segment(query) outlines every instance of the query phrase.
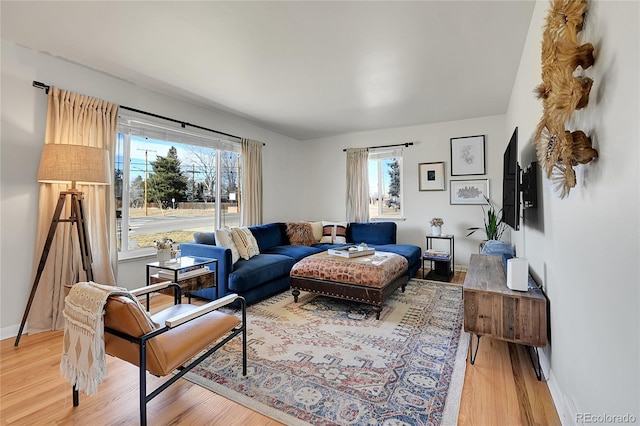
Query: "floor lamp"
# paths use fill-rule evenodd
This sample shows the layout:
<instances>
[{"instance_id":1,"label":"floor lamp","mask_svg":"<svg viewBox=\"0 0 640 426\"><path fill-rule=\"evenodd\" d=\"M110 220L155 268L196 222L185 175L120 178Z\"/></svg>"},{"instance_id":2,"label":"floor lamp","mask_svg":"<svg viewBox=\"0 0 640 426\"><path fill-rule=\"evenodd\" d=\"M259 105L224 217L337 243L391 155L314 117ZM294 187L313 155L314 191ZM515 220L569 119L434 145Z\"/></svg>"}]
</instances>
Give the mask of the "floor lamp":
<instances>
[{"instance_id":1,"label":"floor lamp","mask_svg":"<svg viewBox=\"0 0 640 426\"><path fill-rule=\"evenodd\" d=\"M70 144L45 144L42 153L37 178L38 182L49 183L71 183L71 189L60 192L43 249L28 301L14 345L18 345L41 277L50 251L58 224L62 222L69 222L76 227L83 268L86 273L88 280L93 280L91 248L86 223L83 192L76 189L76 184L106 185L110 183L109 153L106 149ZM66 219L60 217L67 198L71 201L70 217Z\"/></svg>"}]
</instances>

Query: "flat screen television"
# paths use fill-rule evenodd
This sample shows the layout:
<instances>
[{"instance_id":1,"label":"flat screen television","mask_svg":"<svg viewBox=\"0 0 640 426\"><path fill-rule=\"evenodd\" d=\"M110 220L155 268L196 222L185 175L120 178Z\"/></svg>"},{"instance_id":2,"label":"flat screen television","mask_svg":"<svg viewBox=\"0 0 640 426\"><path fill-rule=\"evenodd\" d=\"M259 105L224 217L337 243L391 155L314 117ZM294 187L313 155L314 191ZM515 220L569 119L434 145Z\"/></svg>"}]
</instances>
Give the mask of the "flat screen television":
<instances>
[{"instance_id":1,"label":"flat screen television","mask_svg":"<svg viewBox=\"0 0 640 426\"><path fill-rule=\"evenodd\" d=\"M516 126L503 156L503 195L502 199L503 221L505 223L515 230L519 230L520 208L520 168L518 162L518 129Z\"/></svg>"}]
</instances>

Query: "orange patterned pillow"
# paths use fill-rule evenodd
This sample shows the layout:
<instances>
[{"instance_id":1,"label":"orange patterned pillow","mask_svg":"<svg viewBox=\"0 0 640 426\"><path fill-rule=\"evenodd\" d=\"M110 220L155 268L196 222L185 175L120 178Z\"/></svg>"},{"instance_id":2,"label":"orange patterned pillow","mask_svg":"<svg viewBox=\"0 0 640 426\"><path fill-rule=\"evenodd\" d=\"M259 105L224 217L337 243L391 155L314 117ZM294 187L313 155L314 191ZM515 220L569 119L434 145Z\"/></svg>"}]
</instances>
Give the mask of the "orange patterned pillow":
<instances>
[{"instance_id":1,"label":"orange patterned pillow","mask_svg":"<svg viewBox=\"0 0 640 426\"><path fill-rule=\"evenodd\" d=\"M310 223L306 222L297 222L293 223L287 223L287 235L291 244L294 245L299 245L310 246L316 242L313 233L312 227Z\"/></svg>"}]
</instances>

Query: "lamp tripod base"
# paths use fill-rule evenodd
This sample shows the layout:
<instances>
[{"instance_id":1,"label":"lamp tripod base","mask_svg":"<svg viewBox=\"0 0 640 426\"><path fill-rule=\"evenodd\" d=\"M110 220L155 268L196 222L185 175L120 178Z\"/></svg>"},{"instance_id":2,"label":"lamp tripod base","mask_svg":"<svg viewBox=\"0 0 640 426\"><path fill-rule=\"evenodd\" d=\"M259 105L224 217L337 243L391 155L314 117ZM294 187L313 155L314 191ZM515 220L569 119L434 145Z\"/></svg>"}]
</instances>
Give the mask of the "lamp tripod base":
<instances>
[{"instance_id":1,"label":"lamp tripod base","mask_svg":"<svg viewBox=\"0 0 640 426\"><path fill-rule=\"evenodd\" d=\"M91 267L92 259L89 238L86 227L86 218L84 208L84 194L79 191L61 191L57 203L51 222L49 230L28 300L14 346L18 346L22 334L37 290L38 285L45 267L46 263L54 238L58 223L63 222L69 222L76 225L83 267L88 280L93 280L92 265ZM68 195L71 199L71 214L69 219L59 219Z\"/></svg>"}]
</instances>

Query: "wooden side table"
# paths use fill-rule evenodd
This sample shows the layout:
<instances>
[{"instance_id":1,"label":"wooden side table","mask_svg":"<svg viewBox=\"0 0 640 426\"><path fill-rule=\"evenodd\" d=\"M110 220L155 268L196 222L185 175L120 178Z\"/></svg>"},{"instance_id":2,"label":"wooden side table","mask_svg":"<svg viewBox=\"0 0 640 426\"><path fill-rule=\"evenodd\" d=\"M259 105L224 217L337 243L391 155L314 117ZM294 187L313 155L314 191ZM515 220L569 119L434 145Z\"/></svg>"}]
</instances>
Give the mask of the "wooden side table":
<instances>
[{"instance_id":1,"label":"wooden side table","mask_svg":"<svg viewBox=\"0 0 640 426\"><path fill-rule=\"evenodd\" d=\"M485 335L505 341L527 345L529 349L529 356L539 381L542 374L539 361L538 347L544 347L547 343L547 299L541 289L536 286L532 279L529 280L529 290L526 292L510 290L506 284L506 275L501 256L472 254L463 287L464 323L464 330L470 333L470 363L474 365L481 336ZM474 353L473 346L473 333L478 337ZM532 349L536 355L537 365L533 358Z\"/></svg>"},{"instance_id":2,"label":"wooden side table","mask_svg":"<svg viewBox=\"0 0 640 426\"><path fill-rule=\"evenodd\" d=\"M179 259L166 262L153 262L146 265L146 279L147 285L159 282L169 281L177 283L188 298L190 304L192 292L205 288L215 287L216 295L216 300L219 296L218 291L218 276L217 259L184 256ZM147 295L147 307L149 302Z\"/></svg>"},{"instance_id":3,"label":"wooden side table","mask_svg":"<svg viewBox=\"0 0 640 426\"><path fill-rule=\"evenodd\" d=\"M422 258L422 278L425 279L425 263L430 261L430 272L426 275L426 279L449 282L452 278L454 274L455 268L454 249L455 251L454 235L450 235L443 234L438 236L430 235L426 236L426 250ZM449 244L449 252L434 253L430 251L433 250L433 239L448 240Z\"/></svg>"}]
</instances>

